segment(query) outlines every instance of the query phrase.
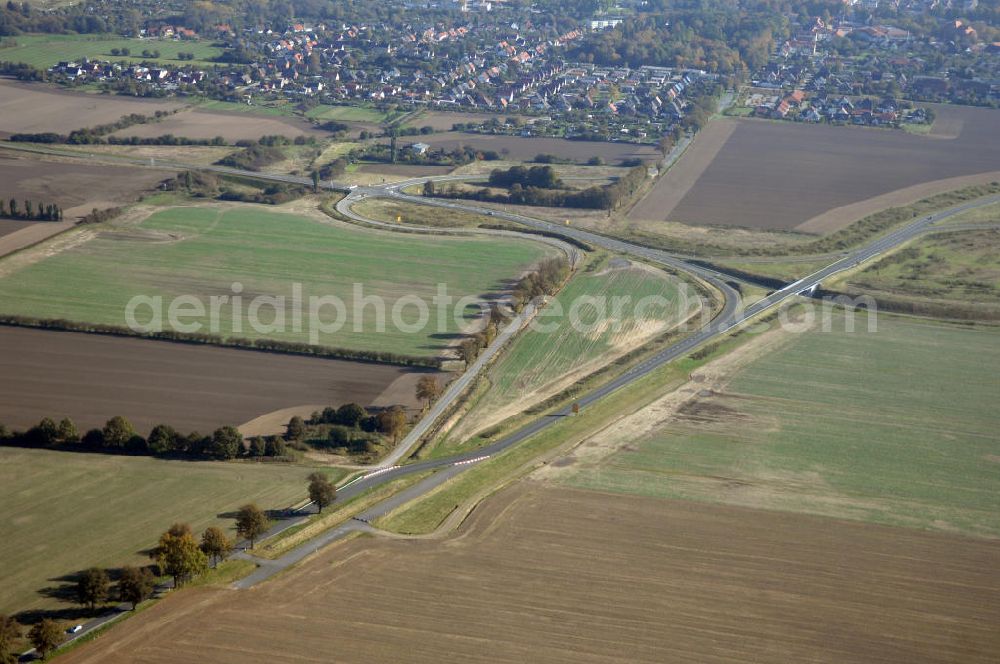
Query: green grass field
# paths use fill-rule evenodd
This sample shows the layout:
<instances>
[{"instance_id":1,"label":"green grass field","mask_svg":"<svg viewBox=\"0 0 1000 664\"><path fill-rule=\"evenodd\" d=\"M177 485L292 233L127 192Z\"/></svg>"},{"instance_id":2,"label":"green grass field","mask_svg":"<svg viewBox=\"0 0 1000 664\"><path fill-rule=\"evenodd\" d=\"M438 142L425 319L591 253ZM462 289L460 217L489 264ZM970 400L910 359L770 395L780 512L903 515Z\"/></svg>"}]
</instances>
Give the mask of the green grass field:
<instances>
[{"instance_id":1,"label":"green grass field","mask_svg":"<svg viewBox=\"0 0 1000 664\"><path fill-rule=\"evenodd\" d=\"M199 110L213 111L236 112L258 115L281 117L292 117L297 114L295 105L285 100L272 101L250 104L208 99L202 99L197 102Z\"/></svg>"},{"instance_id":2,"label":"green grass field","mask_svg":"<svg viewBox=\"0 0 1000 664\"><path fill-rule=\"evenodd\" d=\"M347 122L383 123L390 118L390 114L370 107L358 106L341 106L319 105L305 113L308 118L323 121L333 120Z\"/></svg>"},{"instance_id":3,"label":"green grass field","mask_svg":"<svg viewBox=\"0 0 1000 664\"><path fill-rule=\"evenodd\" d=\"M70 609L74 606L38 593L45 588L62 585L59 578L91 566L109 567L149 563L139 552L155 545L157 537L175 521L187 522L198 532L213 524L232 531L233 521L216 516L253 501L265 509L283 509L306 498L306 476L315 469L300 465L167 461L148 458L0 448L0 484L3 494L4 513L0 520L0 565L4 579L0 602L0 614L32 609ZM343 475L338 471L330 477L338 479Z\"/></svg>"},{"instance_id":4,"label":"green grass field","mask_svg":"<svg viewBox=\"0 0 1000 664\"><path fill-rule=\"evenodd\" d=\"M210 332L210 296L234 295L233 284L242 284L242 315L234 314L232 302L221 305L217 335L308 342L315 327L309 324L309 297L335 296L346 304L341 313L333 306L325 306L320 319L329 325L339 318L344 325L339 331L318 334L319 345L356 350L372 350L424 357L439 356L460 326L450 309L439 331L438 307L430 301L443 283L454 298L500 292L527 267L556 250L532 241L489 238L439 238L371 231L335 225L248 205L228 208L180 207L157 212L134 228L101 227L95 238L17 270L0 281L0 313L124 326L126 305L135 296L163 297L163 322L168 323L168 306L174 297L186 295L199 299L206 312L184 321L204 323L201 332ZM249 325L250 301L260 296L285 297L285 329L271 331L259 327L274 322L274 306L266 305L260 310L258 330ZM393 308L402 301L399 318L407 325L418 323L419 311L402 297L423 297L429 309L429 324L419 330L393 325ZM379 332L375 305L355 310L354 292L384 298L385 331ZM303 311L301 331L293 329L293 283L302 283ZM139 321L146 323L151 315L149 306L140 309Z\"/></svg>"},{"instance_id":5,"label":"green grass field","mask_svg":"<svg viewBox=\"0 0 1000 664\"><path fill-rule=\"evenodd\" d=\"M810 331L743 369L721 395L703 396L683 407L678 417L658 424L654 433L634 440L608 440L626 447L595 466L578 467L566 479L571 485L608 491L726 503L986 536L1000 536L1000 440L995 433L1000 429L1000 384L995 377L1000 361L1000 336L996 329L966 327L880 315L877 332L868 334L862 320L856 333L847 333L836 318L833 332Z\"/></svg>"},{"instance_id":6,"label":"green grass field","mask_svg":"<svg viewBox=\"0 0 1000 664\"><path fill-rule=\"evenodd\" d=\"M525 330L490 370L488 376L489 386L466 415L463 425L475 423L477 429L487 428L499 418L514 415L556 393L569 374L580 371L580 376L595 371L613 359L672 327L699 305L693 291L689 302L678 298L678 281L660 271L631 265L621 259L598 260L573 278L546 309L552 316L537 319L540 328ZM602 313L586 302L588 297L595 298L604 309ZM650 299L650 306L640 306L639 301L651 296L662 296L665 300ZM623 305L615 312L614 298L622 298ZM470 432L465 425L456 430L462 434ZM575 305L579 307L576 313L571 313ZM575 317L579 325L571 323Z\"/></svg>"},{"instance_id":7,"label":"green grass field","mask_svg":"<svg viewBox=\"0 0 1000 664\"><path fill-rule=\"evenodd\" d=\"M214 46L208 41L183 41L129 38L93 35L21 35L4 39L16 42L15 46L0 48L0 60L25 63L44 70L62 61L78 61L83 58L114 61L140 62L144 61L162 64L192 64L198 66L208 66L223 53L223 49ZM129 48L130 56L113 56L111 50L115 48ZM145 58L141 55L144 50L160 51L160 59ZM177 56L181 52L194 54L195 60L182 62Z\"/></svg>"}]
</instances>

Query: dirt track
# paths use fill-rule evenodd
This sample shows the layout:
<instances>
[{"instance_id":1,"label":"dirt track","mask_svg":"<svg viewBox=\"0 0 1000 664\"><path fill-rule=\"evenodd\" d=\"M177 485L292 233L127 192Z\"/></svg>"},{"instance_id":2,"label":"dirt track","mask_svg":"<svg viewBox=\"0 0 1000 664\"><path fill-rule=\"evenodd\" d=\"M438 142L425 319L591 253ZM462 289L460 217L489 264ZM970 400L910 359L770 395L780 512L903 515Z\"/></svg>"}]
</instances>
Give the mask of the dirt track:
<instances>
[{"instance_id":1,"label":"dirt track","mask_svg":"<svg viewBox=\"0 0 1000 664\"><path fill-rule=\"evenodd\" d=\"M688 223L829 232L856 220L880 201L869 201L901 189L912 188L910 199L928 194L917 185L1000 170L1000 153L995 148L995 136L1000 134L1000 112L982 108L937 106L939 128L931 136L918 136L899 131L745 119L721 121L736 123L736 129L706 167L704 156L711 156L712 141L696 144L636 207L629 219L651 222L666 219ZM678 191L684 191L693 175L698 180L676 201ZM723 130L709 126L710 136Z\"/></svg>"},{"instance_id":2,"label":"dirt track","mask_svg":"<svg viewBox=\"0 0 1000 664\"><path fill-rule=\"evenodd\" d=\"M8 427L29 427L44 417L71 417L80 429L98 426L114 415L126 415L142 434L158 423L167 423L186 431L194 428L204 433L226 424L237 425L278 409L307 404L339 405L352 400L369 406L409 370L397 367L95 335L4 327L0 327L0 419ZM412 390L395 389L392 396L401 403L416 405Z\"/></svg>"},{"instance_id":3,"label":"dirt track","mask_svg":"<svg viewBox=\"0 0 1000 664\"><path fill-rule=\"evenodd\" d=\"M524 481L488 501L473 514L463 535L449 541L357 540L328 549L301 567L251 591L192 591L176 595L64 658L66 663L217 663L331 661L346 663L397 662L637 663L690 662L992 662L1000 645L997 571L1000 555L997 544L803 516L548 488Z\"/></svg>"}]
</instances>

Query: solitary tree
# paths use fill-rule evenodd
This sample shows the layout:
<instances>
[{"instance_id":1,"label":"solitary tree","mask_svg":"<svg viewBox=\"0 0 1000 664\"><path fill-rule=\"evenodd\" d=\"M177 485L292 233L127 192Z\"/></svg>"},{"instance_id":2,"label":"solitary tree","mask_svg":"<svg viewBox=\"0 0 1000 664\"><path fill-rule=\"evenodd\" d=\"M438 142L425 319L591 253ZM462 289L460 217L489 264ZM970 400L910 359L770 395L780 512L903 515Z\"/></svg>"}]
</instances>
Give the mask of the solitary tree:
<instances>
[{"instance_id":1,"label":"solitary tree","mask_svg":"<svg viewBox=\"0 0 1000 664\"><path fill-rule=\"evenodd\" d=\"M186 524L174 524L167 532L162 535L156 548L153 553L162 573L173 577L175 588L188 579L204 571L207 567L207 559L195 540L190 527Z\"/></svg>"},{"instance_id":2,"label":"solitary tree","mask_svg":"<svg viewBox=\"0 0 1000 664\"><path fill-rule=\"evenodd\" d=\"M309 475L309 487L308 489L310 498L317 506L319 513L322 513L323 508L333 503L336 497L336 488L329 480L327 476L321 473L316 472Z\"/></svg>"},{"instance_id":3,"label":"solitary tree","mask_svg":"<svg viewBox=\"0 0 1000 664\"><path fill-rule=\"evenodd\" d=\"M301 441L305 436L305 425L301 416L293 416L287 425L286 438L291 441Z\"/></svg>"},{"instance_id":4,"label":"solitary tree","mask_svg":"<svg viewBox=\"0 0 1000 664\"><path fill-rule=\"evenodd\" d=\"M17 202L14 198L10 198L9 203L10 217L18 217L18 206Z\"/></svg>"},{"instance_id":5,"label":"solitary tree","mask_svg":"<svg viewBox=\"0 0 1000 664\"><path fill-rule=\"evenodd\" d=\"M405 427L407 422L405 412L401 406L394 406L378 414L378 426L380 431L384 434L391 437L394 445L398 442L399 435Z\"/></svg>"},{"instance_id":6,"label":"solitary tree","mask_svg":"<svg viewBox=\"0 0 1000 664\"><path fill-rule=\"evenodd\" d=\"M92 614L95 610L97 605L105 602L109 598L110 582L107 574L104 570L95 567L85 571L77 583L77 597L80 604L88 607Z\"/></svg>"},{"instance_id":7,"label":"solitary tree","mask_svg":"<svg viewBox=\"0 0 1000 664\"><path fill-rule=\"evenodd\" d=\"M16 661L14 654L14 642L21 637L20 627L16 620L11 617L0 614L0 664L10 664Z\"/></svg>"},{"instance_id":8,"label":"solitary tree","mask_svg":"<svg viewBox=\"0 0 1000 664\"><path fill-rule=\"evenodd\" d=\"M437 399L441 393L441 387L436 377L430 375L426 375L419 378L416 388L416 397L424 402L429 407L431 402Z\"/></svg>"},{"instance_id":9,"label":"solitary tree","mask_svg":"<svg viewBox=\"0 0 1000 664\"><path fill-rule=\"evenodd\" d=\"M236 522L238 535L248 540L250 544L250 549L253 549L256 539L267 531L269 525L269 521L265 513L255 504L247 504L239 509Z\"/></svg>"},{"instance_id":10,"label":"solitary tree","mask_svg":"<svg viewBox=\"0 0 1000 664\"><path fill-rule=\"evenodd\" d=\"M431 180L426 180L423 185L423 195L427 197L432 197L435 195L436 191L434 182Z\"/></svg>"},{"instance_id":11,"label":"solitary tree","mask_svg":"<svg viewBox=\"0 0 1000 664\"><path fill-rule=\"evenodd\" d=\"M314 170L311 175L313 186L314 193L317 193L319 189L320 177L319 172Z\"/></svg>"},{"instance_id":12,"label":"solitary tree","mask_svg":"<svg viewBox=\"0 0 1000 664\"><path fill-rule=\"evenodd\" d=\"M45 618L33 626L29 633L29 640L44 660L58 647L61 642L63 637L63 632L57 623L50 619Z\"/></svg>"},{"instance_id":13,"label":"solitary tree","mask_svg":"<svg viewBox=\"0 0 1000 664\"><path fill-rule=\"evenodd\" d=\"M205 530L203 534L200 547L203 553L209 557L213 567L228 556L234 547L234 543L220 528L212 526Z\"/></svg>"},{"instance_id":14,"label":"solitary tree","mask_svg":"<svg viewBox=\"0 0 1000 664\"><path fill-rule=\"evenodd\" d=\"M111 448L124 449L128 443L136 434L135 430L130 422L125 418L121 416L116 416L108 420L102 431L105 445Z\"/></svg>"},{"instance_id":15,"label":"solitary tree","mask_svg":"<svg viewBox=\"0 0 1000 664\"><path fill-rule=\"evenodd\" d=\"M122 569L120 578L118 582L118 593L121 601L131 603L133 612L137 606L151 595L155 585L154 577L147 567L139 568L127 566Z\"/></svg>"}]
</instances>

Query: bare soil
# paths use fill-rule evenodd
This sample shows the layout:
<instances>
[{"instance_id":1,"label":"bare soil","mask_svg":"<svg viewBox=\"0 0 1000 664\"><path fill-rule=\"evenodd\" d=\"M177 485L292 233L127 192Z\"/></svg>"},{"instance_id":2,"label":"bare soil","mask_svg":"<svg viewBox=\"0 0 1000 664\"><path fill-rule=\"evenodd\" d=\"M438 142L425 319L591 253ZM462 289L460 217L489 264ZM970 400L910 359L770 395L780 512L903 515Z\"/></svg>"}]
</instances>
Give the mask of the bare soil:
<instances>
[{"instance_id":1,"label":"bare soil","mask_svg":"<svg viewBox=\"0 0 1000 664\"><path fill-rule=\"evenodd\" d=\"M15 133L38 133L53 132L67 134L73 130L113 122L125 115L133 113L151 115L158 110L170 110L182 107L183 103L177 101L144 99L111 95L100 95L70 92L38 84L23 83L8 79L0 78L0 139Z\"/></svg>"},{"instance_id":2,"label":"bare soil","mask_svg":"<svg viewBox=\"0 0 1000 664\"><path fill-rule=\"evenodd\" d=\"M933 192L937 182L1000 171L1000 151L995 150L995 136L1000 134L1000 114L992 109L949 106L935 107L942 129L926 137L899 131L741 119L716 121L705 130L718 137L725 129L711 126L732 122L736 128L706 168L703 160L711 154L711 141L703 141L702 150L696 145L662 178L647 200L637 205L629 220L660 221L665 219L692 224L830 232L887 205L909 202ZM879 198L900 190L906 190L895 198ZM685 194L675 203L678 191ZM695 185L687 184L696 175Z\"/></svg>"},{"instance_id":3,"label":"bare soil","mask_svg":"<svg viewBox=\"0 0 1000 664\"><path fill-rule=\"evenodd\" d=\"M66 663L234 663L253 661L327 661L333 651L338 662L485 662L580 663L747 662L992 662L1000 645L998 589L1000 549L995 543L807 516L560 489L525 480L491 498L471 515L460 535L446 541L360 538L326 549L301 566L251 591L201 589L176 594L98 639L64 655Z\"/></svg>"},{"instance_id":4,"label":"bare soil","mask_svg":"<svg viewBox=\"0 0 1000 664\"><path fill-rule=\"evenodd\" d=\"M160 122L135 126L115 132L115 136L152 138L167 134L194 139L210 139L220 136L230 142L241 140L256 140L265 135L281 135L291 138L302 135L306 136L329 137L330 133L317 129L305 120L275 116L264 116L247 113L197 110L185 110Z\"/></svg>"},{"instance_id":5,"label":"bare soil","mask_svg":"<svg viewBox=\"0 0 1000 664\"><path fill-rule=\"evenodd\" d=\"M40 222L27 221L12 219L6 219L0 218L0 238L33 226Z\"/></svg>"},{"instance_id":6,"label":"bare soil","mask_svg":"<svg viewBox=\"0 0 1000 664\"><path fill-rule=\"evenodd\" d=\"M416 372L401 367L88 334L6 327L0 327L0 419L8 427L29 427L44 417L71 417L81 429L99 426L114 415L124 415L143 433L161 422L186 430L210 431L221 425L237 425L280 409L309 404L337 405L353 401L366 406L391 401L410 407L417 407L414 391L394 387L400 378Z\"/></svg>"},{"instance_id":7,"label":"bare soil","mask_svg":"<svg viewBox=\"0 0 1000 664\"><path fill-rule=\"evenodd\" d=\"M67 221L74 220L88 213L94 208L102 209L134 201L143 191L152 191L155 186L167 177L166 173L155 170L122 166L101 165L70 160L64 161L26 157L11 158L7 153L0 156L0 197L32 200L36 202L58 204L64 211L64 217Z\"/></svg>"}]
</instances>

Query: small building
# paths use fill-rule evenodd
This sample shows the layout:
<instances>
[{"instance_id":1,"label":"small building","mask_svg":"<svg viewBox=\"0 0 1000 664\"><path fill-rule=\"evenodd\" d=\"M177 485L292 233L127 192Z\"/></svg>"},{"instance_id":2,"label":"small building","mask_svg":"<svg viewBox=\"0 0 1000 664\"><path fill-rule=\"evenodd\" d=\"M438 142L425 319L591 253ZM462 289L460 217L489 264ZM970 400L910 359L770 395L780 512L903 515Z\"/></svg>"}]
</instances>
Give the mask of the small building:
<instances>
[{"instance_id":1,"label":"small building","mask_svg":"<svg viewBox=\"0 0 1000 664\"><path fill-rule=\"evenodd\" d=\"M431 146L425 143L415 143L408 147L416 154L421 155L426 153L430 150Z\"/></svg>"}]
</instances>

